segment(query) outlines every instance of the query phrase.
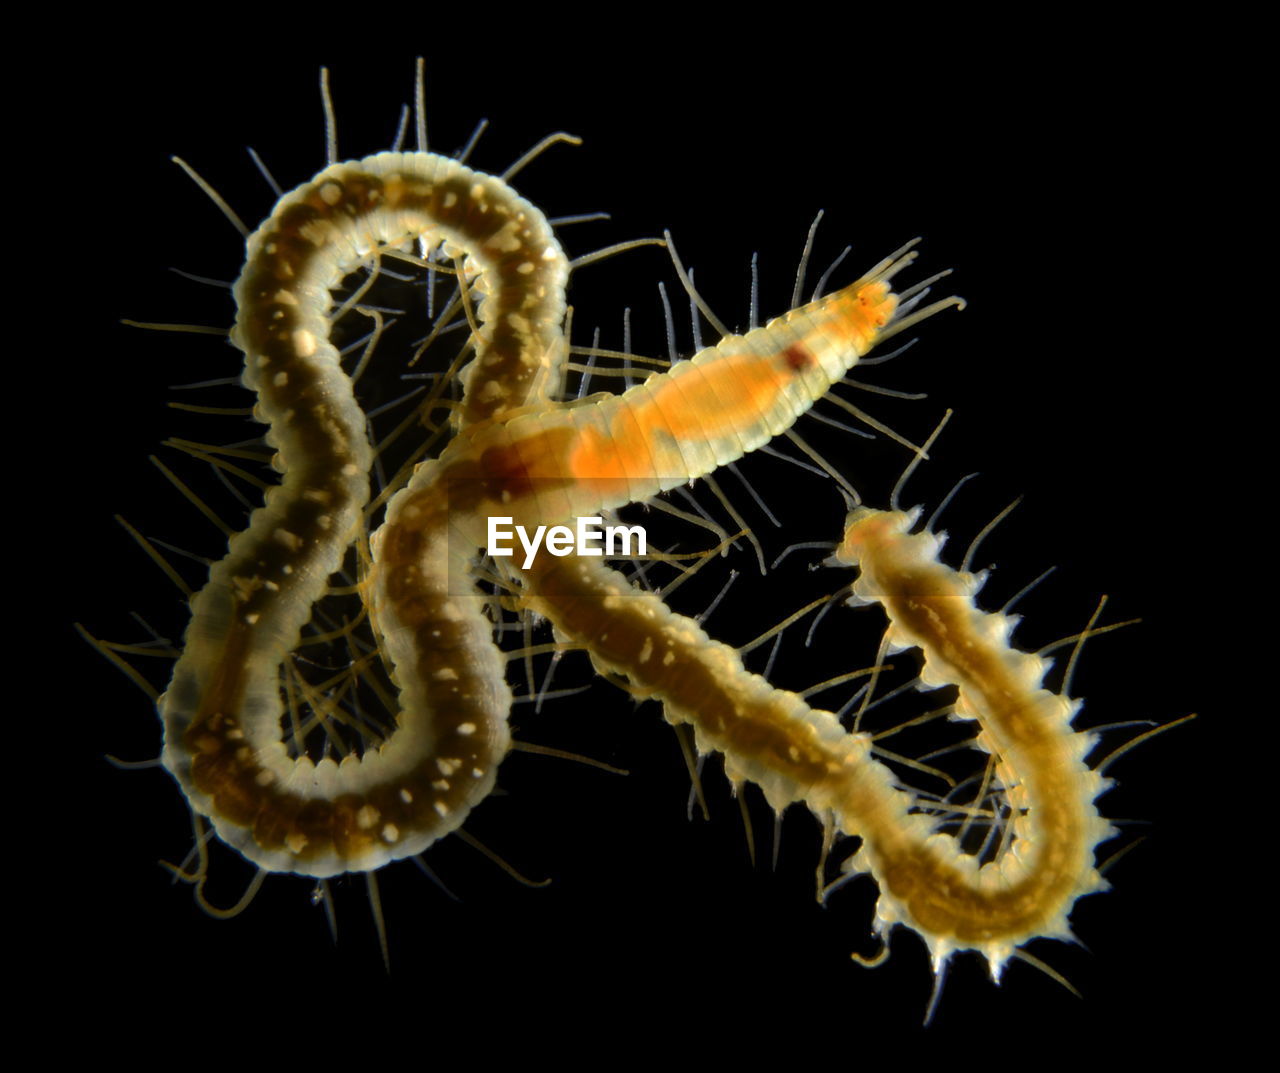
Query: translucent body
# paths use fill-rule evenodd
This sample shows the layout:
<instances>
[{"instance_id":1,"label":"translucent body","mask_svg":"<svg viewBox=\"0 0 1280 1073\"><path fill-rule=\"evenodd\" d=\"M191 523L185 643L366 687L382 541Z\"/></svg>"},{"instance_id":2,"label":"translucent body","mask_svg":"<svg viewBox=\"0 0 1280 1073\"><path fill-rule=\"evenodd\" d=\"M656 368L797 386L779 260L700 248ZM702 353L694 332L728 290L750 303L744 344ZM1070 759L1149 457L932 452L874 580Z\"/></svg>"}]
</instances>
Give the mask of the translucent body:
<instances>
[{"instance_id":1,"label":"translucent body","mask_svg":"<svg viewBox=\"0 0 1280 1073\"><path fill-rule=\"evenodd\" d=\"M876 343L898 310L888 282L912 257L886 260L863 279L742 336L732 336L621 395L574 407L550 401L561 385L564 261L542 217L498 181L428 154L384 154L355 164L336 165L288 196L250 242L235 336L285 474L196 598L185 650L164 701L165 762L197 811L211 818L220 837L264 869L322 876L370 869L417 852L454 829L489 791L510 741L505 666L470 573L492 515L548 526L647 498L713 472L787 429ZM737 653L593 559L545 557L523 573L522 606L541 615L638 694L662 699L668 721L693 725L699 750L722 752L730 779L758 783L777 810L799 800L865 842L854 862L881 882L880 921L907 923L923 935L939 961L956 948L980 948L998 968L1016 945L1037 934L1062 935L1073 898L1098 886L1091 848L1106 831L1090 804L1101 784L1080 762L1088 739L1070 734L1066 704L1041 689L1026 656L999 649L987 616L955 603L955 623L1025 698L1012 717L979 700L993 691L949 657L928 624L909 624L898 599L925 573L950 607L968 588L900 526L865 519L851 526L845 553L864 567L864 583L884 597L893 641L924 648L931 674L960 683L964 712L982 718L990 749L1029 810L1016 853L982 869L922 815L871 752L869 739L744 669ZM455 439L393 498L371 545L374 563L369 602L399 696L395 729L380 748L337 762L290 758L280 737L279 669L359 526L372 458L359 408L328 337L329 289L377 249L421 241L451 245L464 255L480 318L476 357L460 376L464 389Z\"/></svg>"}]
</instances>

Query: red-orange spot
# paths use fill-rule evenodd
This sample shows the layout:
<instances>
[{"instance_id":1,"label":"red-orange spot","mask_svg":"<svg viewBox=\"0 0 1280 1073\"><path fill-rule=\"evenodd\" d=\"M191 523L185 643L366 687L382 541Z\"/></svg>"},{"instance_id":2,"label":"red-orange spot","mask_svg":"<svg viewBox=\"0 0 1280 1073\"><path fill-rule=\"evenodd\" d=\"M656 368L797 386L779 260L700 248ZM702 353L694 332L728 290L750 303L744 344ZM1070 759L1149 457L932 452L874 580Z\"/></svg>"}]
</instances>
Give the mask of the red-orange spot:
<instances>
[{"instance_id":1,"label":"red-orange spot","mask_svg":"<svg viewBox=\"0 0 1280 1073\"><path fill-rule=\"evenodd\" d=\"M799 372L811 367L816 362L813 356L802 344L796 343L786 348L784 352L784 358L788 367L794 371Z\"/></svg>"}]
</instances>

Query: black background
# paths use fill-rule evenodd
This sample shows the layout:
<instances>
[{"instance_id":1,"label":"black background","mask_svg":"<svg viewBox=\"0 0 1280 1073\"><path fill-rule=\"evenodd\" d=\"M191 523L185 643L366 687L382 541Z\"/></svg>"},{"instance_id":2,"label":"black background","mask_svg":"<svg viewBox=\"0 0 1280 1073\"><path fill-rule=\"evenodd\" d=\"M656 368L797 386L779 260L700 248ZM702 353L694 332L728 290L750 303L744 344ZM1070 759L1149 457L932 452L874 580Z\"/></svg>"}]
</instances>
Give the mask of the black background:
<instances>
[{"instance_id":1,"label":"black background","mask_svg":"<svg viewBox=\"0 0 1280 1073\"><path fill-rule=\"evenodd\" d=\"M1204 958L1211 861L1204 780L1230 730L1215 698L1213 656L1199 616L1203 514L1229 464L1213 398L1194 367L1216 300L1193 263L1215 223L1186 209L1200 198L1211 169L1190 146L1221 101L1188 73L1181 43L1050 25L996 27L1009 44L982 44L984 32L924 55L906 48L900 22L883 42L872 28L814 23L802 42L670 41L670 34L615 32L483 46L473 22L470 59L451 58L439 28L401 49L354 42L293 50L168 48L118 43L81 67L83 132L94 154L92 214L66 269L92 292L77 351L65 365L77 435L58 438L66 457L52 500L88 553L71 561L50 646L74 783L55 892L50 1001L78 1003L135 1038L177 1018L205 1016L230 993L245 1017L262 1000L274 1018L315 1024L330 1009L360 1010L371 1026L405 1008L491 1043L507 1033L564 1054L594 1039L630 1051L688 1025L716 1049L785 1044L810 1057L954 1039L994 1045L1005 1031L1092 1051L1122 1028L1138 1034L1154 1020L1190 1024L1214 977ZM965 540L1015 494L1028 498L983 554L1021 580L1060 564L1034 610L1037 642L1077 630L1105 591L1114 617L1145 621L1089 648L1077 687L1095 720L1200 718L1122 760L1104 812L1151 821L1146 840L1113 870L1114 892L1082 901L1072 919L1088 951L1047 942L1032 947L1084 992L1083 1002L1022 963L995 990L972 955L958 959L928 1038L919 1027L932 981L921 943L901 932L889 965L870 973L848 962L850 949L870 950L871 883L864 879L824 911L813 902L814 824L789 815L778 873L747 864L736 808L718 777L709 782L715 823L686 822L684 764L657 710L608 692L518 718L517 734L626 766L627 779L537 757L515 756L502 771L509 795L485 804L469 829L550 889L526 891L454 840L429 857L463 902L453 904L407 866L381 873L394 970L384 974L360 881L340 885L337 949L302 879L272 880L238 920L212 921L155 864L188 851L186 809L165 773L113 771L101 756L153 756L160 737L147 701L69 632L73 616L107 638L129 633L127 612L180 624L179 598L110 521L115 510L171 539L199 526L144 458L183 418L163 408L167 384L237 371L236 353L204 339L141 333L116 319L230 321L230 301L166 274L167 265L226 280L238 272L240 239L166 157L184 155L254 224L273 200L242 148L256 147L288 188L324 164L317 69L331 65L343 158L384 149L411 89L415 51L428 55L428 113L433 147L452 153L482 116L493 120L471 162L498 172L547 132L563 128L586 139L534 162L515 185L551 216L605 208L614 219L565 232L569 254L669 228L712 305L734 324L745 320L748 258L760 251L766 315L786 309L795 262L814 211L826 208L816 263L854 243L842 281L917 234L925 271L949 266L970 308L927 324L912 356L880 381L931 395L903 423L921 437L945 405L958 411L919 497L934 500L959 474L980 469L987 478L950 520ZM659 333L654 280L671 276L660 250L645 250L581 274L569 294L584 327L617 324L623 305ZM708 628L741 642L795 605L748 574L739 585L746 603ZM841 511L829 492L793 539L830 539ZM233 901L243 870L222 856L215 897ZM879 479L905 461L901 453L878 456Z\"/></svg>"}]
</instances>

